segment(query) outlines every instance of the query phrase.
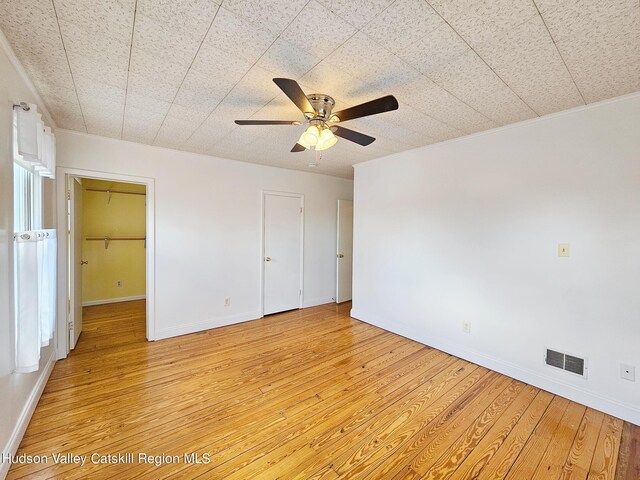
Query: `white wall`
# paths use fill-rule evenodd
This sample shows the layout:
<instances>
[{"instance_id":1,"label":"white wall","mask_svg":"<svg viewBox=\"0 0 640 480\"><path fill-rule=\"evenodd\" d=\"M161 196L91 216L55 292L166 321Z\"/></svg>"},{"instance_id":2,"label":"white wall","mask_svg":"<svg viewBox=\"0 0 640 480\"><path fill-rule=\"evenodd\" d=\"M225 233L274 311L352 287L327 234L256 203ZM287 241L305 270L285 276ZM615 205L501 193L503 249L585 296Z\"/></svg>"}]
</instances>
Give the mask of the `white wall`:
<instances>
[{"instance_id":1,"label":"white wall","mask_svg":"<svg viewBox=\"0 0 640 480\"><path fill-rule=\"evenodd\" d=\"M355 215L353 317L399 333L640 425L640 94L635 95L355 165ZM545 346L588 358L588 379L543 365ZM636 365L636 383L620 379L619 364L624 362ZM556 249L561 242L571 243L571 257L559 258ZM471 334L462 333L462 321L471 321Z\"/></svg>"},{"instance_id":2,"label":"white wall","mask_svg":"<svg viewBox=\"0 0 640 480\"><path fill-rule=\"evenodd\" d=\"M336 214L337 199L352 199L353 182L349 180L222 159L83 134L57 130L58 165L63 167L154 178L155 184L155 240L156 338L163 338L261 317L261 254L262 190L272 190L305 194L304 306L331 302L335 294ZM225 297L231 297L231 306L224 307Z\"/></svg>"},{"instance_id":3,"label":"white wall","mask_svg":"<svg viewBox=\"0 0 640 480\"><path fill-rule=\"evenodd\" d=\"M41 351L41 369L37 372L26 374L13 374L13 311L12 306L13 280L13 165L11 141L12 137L12 106L14 102L38 103L24 72L20 73L20 67L4 37L0 32L0 453L15 453L24 430L28 423L41 391L49 375L55 356L53 343ZM54 214L50 200L45 207L45 227L51 228ZM7 463L0 463L0 478L4 477L9 466ZM45 182L45 194L51 191L50 181Z\"/></svg>"}]
</instances>

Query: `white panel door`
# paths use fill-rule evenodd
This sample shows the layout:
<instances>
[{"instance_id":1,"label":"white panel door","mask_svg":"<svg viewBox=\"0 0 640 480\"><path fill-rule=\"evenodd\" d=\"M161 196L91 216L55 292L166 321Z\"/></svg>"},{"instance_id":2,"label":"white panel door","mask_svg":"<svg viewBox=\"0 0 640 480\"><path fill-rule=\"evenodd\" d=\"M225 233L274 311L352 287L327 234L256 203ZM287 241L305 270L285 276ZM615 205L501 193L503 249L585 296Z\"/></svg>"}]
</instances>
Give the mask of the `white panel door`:
<instances>
[{"instance_id":1,"label":"white panel door","mask_svg":"<svg viewBox=\"0 0 640 480\"><path fill-rule=\"evenodd\" d=\"M70 178L69 199L69 222L70 230L69 234L70 264L70 286L69 290L70 294L69 309L69 345L70 349L74 349L82 330L82 217L82 185L74 178Z\"/></svg>"},{"instance_id":2,"label":"white panel door","mask_svg":"<svg viewBox=\"0 0 640 480\"><path fill-rule=\"evenodd\" d=\"M338 200L337 227L337 274L336 303L348 301L352 299L352 269L353 257L352 253L353 247L353 202L348 200Z\"/></svg>"},{"instance_id":3,"label":"white panel door","mask_svg":"<svg viewBox=\"0 0 640 480\"><path fill-rule=\"evenodd\" d=\"M264 300L264 315L294 309L301 308L302 280L302 214L303 198L299 195L276 194L264 193L264 278L263 290Z\"/></svg>"}]
</instances>

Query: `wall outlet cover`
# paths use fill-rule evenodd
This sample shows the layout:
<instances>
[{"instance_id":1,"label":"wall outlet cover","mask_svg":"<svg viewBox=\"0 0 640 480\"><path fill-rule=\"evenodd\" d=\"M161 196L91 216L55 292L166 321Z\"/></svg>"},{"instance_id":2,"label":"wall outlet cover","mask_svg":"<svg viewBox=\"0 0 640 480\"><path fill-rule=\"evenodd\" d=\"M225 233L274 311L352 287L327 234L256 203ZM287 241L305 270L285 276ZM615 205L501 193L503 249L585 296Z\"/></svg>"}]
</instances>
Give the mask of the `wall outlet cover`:
<instances>
[{"instance_id":1,"label":"wall outlet cover","mask_svg":"<svg viewBox=\"0 0 640 480\"><path fill-rule=\"evenodd\" d=\"M620 378L634 382L635 382L635 367L631 365L625 364L621 364L620 367Z\"/></svg>"}]
</instances>

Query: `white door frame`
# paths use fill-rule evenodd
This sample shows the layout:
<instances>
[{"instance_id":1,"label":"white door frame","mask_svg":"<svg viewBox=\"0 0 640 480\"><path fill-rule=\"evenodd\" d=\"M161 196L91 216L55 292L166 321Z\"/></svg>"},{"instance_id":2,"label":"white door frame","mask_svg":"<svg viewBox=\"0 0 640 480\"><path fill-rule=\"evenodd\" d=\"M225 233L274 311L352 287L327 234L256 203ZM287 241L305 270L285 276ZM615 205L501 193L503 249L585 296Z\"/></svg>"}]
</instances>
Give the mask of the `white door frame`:
<instances>
[{"instance_id":1,"label":"white door frame","mask_svg":"<svg viewBox=\"0 0 640 480\"><path fill-rule=\"evenodd\" d=\"M265 275L265 218L266 196L273 195L291 197L300 199L301 216L300 217L300 243L301 247L300 252L300 291L299 308L303 308L304 288L304 219L305 212L304 203L305 198L304 194L288 192L266 190L262 190L262 197L261 233L260 279L261 291L260 297L261 301L261 317L264 317L264 297Z\"/></svg>"},{"instance_id":2,"label":"white door frame","mask_svg":"<svg viewBox=\"0 0 640 480\"><path fill-rule=\"evenodd\" d=\"M69 350L69 339L67 333L68 285L67 272L68 252L67 219L67 177L79 177L92 179L141 184L146 185L146 334L148 341L156 340L155 309L155 183L153 178L135 176L63 167L57 167L56 172L57 179L56 186L56 224L58 243L58 273L57 277L58 297L56 332L56 351L57 359L67 358Z\"/></svg>"}]
</instances>

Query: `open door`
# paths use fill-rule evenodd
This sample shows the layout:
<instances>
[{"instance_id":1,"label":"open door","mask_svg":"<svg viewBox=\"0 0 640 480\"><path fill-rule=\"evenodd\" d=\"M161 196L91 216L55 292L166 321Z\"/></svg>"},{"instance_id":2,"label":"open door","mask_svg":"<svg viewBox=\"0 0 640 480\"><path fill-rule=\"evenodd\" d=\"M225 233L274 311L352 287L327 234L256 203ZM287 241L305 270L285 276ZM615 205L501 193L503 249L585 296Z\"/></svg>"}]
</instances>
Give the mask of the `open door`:
<instances>
[{"instance_id":1,"label":"open door","mask_svg":"<svg viewBox=\"0 0 640 480\"><path fill-rule=\"evenodd\" d=\"M352 272L353 228L353 202L348 200L338 200L337 225L337 274L336 303L348 301L352 299Z\"/></svg>"},{"instance_id":2,"label":"open door","mask_svg":"<svg viewBox=\"0 0 640 480\"><path fill-rule=\"evenodd\" d=\"M264 247L263 276L263 314L266 315L289 310L301 308L302 288L302 230L303 196L296 194L274 193L264 193L264 236L263 243Z\"/></svg>"},{"instance_id":3,"label":"open door","mask_svg":"<svg viewBox=\"0 0 640 480\"><path fill-rule=\"evenodd\" d=\"M74 349L82 330L82 267L83 263L82 258L82 187L78 178L73 177L69 177L68 201L69 209L69 306L68 312L69 316L69 348Z\"/></svg>"}]
</instances>

